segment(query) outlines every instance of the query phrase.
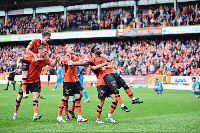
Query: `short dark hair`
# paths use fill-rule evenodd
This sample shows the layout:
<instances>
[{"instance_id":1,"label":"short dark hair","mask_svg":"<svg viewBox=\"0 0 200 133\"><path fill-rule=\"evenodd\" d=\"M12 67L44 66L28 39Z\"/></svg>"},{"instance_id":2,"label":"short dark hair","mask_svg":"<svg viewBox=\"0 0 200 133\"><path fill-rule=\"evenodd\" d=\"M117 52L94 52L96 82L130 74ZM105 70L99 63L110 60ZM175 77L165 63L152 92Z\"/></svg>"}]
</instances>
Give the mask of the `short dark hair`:
<instances>
[{"instance_id":1,"label":"short dark hair","mask_svg":"<svg viewBox=\"0 0 200 133\"><path fill-rule=\"evenodd\" d=\"M45 31L42 33L42 37L49 36L51 36L51 33L47 31Z\"/></svg>"},{"instance_id":2,"label":"short dark hair","mask_svg":"<svg viewBox=\"0 0 200 133\"><path fill-rule=\"evenodd\" d=\"M95 44L91 46L91 52L94 53L94 48L98 45Z\"/></svg>"},{"instance_id":3,"label":"short dark hair","mask_svg":"<svg viewBox=\"0 0 200 133\"><path fill-rule=\"evenodd\" d=\"M192 79L196 79L196 77L192 77Z\"/></svg>"},{"instance_id":4,"label":"short dark hair","mask_svg":"<svg viewBox=\"0 0 200 133\"><path fill-rule=\"evenodd\" d=\"M155 79L158 80L158 78Z\"/></svg>"}]
</instances>

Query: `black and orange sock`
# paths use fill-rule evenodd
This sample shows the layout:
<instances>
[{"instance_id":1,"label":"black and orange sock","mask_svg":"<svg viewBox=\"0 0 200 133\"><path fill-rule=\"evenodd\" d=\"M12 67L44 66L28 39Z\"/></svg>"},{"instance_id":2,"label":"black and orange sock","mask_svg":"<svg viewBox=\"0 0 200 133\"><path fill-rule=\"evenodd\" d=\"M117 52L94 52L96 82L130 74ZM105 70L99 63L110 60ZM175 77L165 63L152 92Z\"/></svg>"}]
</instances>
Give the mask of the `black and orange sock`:
<instances>
[{"instance_id":1,"label":"black and orange sock","mask_svg":"<svg viewBox=\"0 0 200 133\"><path fill-rule=\"evenodd\" d=\"M22 87L23 93L26 93L27 83L27 78L22 78Z\"/></svg>"},{"instance_id":2,"label":"black and orange sock","mask_svg":"<svg viewBox=\"0 0 200 133\"><path fill-rule=\"evenodd\" d=\"M63 100L64 104L64 108L65 116L68 115L68 100Z\"/></svg>"},{"instance_id":3,"label":"black and orange sock","mask_svg":"<svg viewBox=\"0 0 200 133\"><path fill-rule=\"evenodd\" d=\"M75 110L75 105L76 99L74 99L71 107L70 110L73 111Z\"/></svg>"},{"instance_id":4,"label":"black and orange sock","mask_svg":"<svg viewBox=\"0 0 200 133\"><path fill-rule=\"evenodd\" d=\"M18 101L16 98L16 104L15 109L15 113L17 113L19 108L20 104L21 101Z\"/></svg>"},{"instance_id":5,"label":"black and orange sock","mask_svg":"<svg viewBox=\"0 0 200 133\"><path fill-rule=\"evenodd\" d=\"M33 102L33 106L34 114L38 112L38 100L34 100Z\"/></svg>"},{"instance_id":6,"label":"black and orange sock","mask_svg":"<svg viewBox=\"0 0 200 133\"><path fill-rule=\"evenodd\" d=\"M77 112L78 115L81 115L81 98L77 99L76 98L75 105Z\"/></svg>"},{"instance_id":7,"label":"black and orange sock","mask_svg":"<svg viewBox=\"0 0 200 133\"><path fill-rule=\"evenodd\" d=\"M128 89L124 89L125 91L131 99L134 97L134 96L130 88L126 88Z\"/></svg>"},{"instance_id":8,"label":"black and orange sock","mask_svg":"<svg viewBox=\"0 0 200 133\"><path fill-rule=\"evenodd\" d=\"M113 113L117 106L117 103L116 102L112 102L109 112L110 114L114 114Z\"/></svg>"},{"instance_id":9,"label":"black and orange sock","mask_svg":"<svg viewBox=\"0 0 200 133\"><path fill-rule=\"evenodd\" d=\"M98 105L97 108L97 119L100 119L101 114L102 110L102 107Z\"/></svg>"},{"instance_id":10,"label":"black and orange sock","mask_svg":"<svg viewBox=\"0 0 200 133\"><path fill-rule=\"evenodd\" d=\"M58 116L62 116L62 112L64 107L64 103L63 100L64 100L63 98L59 105L58 114Z\"/></svg>"},{"instance_id":11,"label":"black and orange sock","mask_svg":"<svg viewBox=\"0 0 200 133\"><path fill-rule=\"evenodd\" d=\"M121 97L118 90L117 92L116 90L115 95L115 96L120 105L123 104L122 98Z\"/></svg>"}]
</instances>

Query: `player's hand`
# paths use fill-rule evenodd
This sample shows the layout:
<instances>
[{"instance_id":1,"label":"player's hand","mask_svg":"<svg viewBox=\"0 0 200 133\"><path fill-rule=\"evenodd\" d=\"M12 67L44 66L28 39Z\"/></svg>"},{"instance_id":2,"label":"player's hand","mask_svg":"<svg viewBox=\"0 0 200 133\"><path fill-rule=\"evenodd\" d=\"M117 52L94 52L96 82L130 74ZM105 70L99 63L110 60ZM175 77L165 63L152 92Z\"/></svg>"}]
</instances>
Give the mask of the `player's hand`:
<instances>
[{"instance_id":1,"label":"player's hand","mask_svg":"<svg viewBox=\"0 0 200 133\"><path fill-rule=\"evenodd\" d=\"M109 62L105 62L105 66L108 66L110 63Z\"/></svg>"},{"instance_id":2,"label":"player's hand","mask_svg":"<svg viewBox=\"0 0 200 133\"><path fill-rule=\"evenodd\" d=\"M36 62L38 61L38 58L35 58L31 61Z\"/></svg>"},{"instance_id":3,"label":"player's hand","mask_svg":"<svg viewBox=\"0 0 200 133\"><path fill-rule=\"evenodd\" d=\"M102 67L102 68L103 73L106 69L106 67Z\"/></svg>"},{"instance_id":4,"label":"player's hand","mask_svg":"<svg viewBox=\"0 0 200 133\"><path fill-rule=\"evenodd\" d=\"M56 57L57 62L58 61L60 60L60 56L58 54Z\"/></svg>"},{"instance_id":5,"label":"player's hand","mask_svg":"<svg viewBox=\"0 0 200 133\"><path fill-rule=\"evenodd\" d=\"M192 90L194 95L195 91L195 90Z\"/></svg>"},{"instance_id":6,"label":"player's hand","mask_svg":"<svg viewBox=\"0 0 200 133\"><path fill-rule=\"evenodd\" d=\"M71 59L69 62L68 60L68 65L72 65L71 66L73 65L73 61Z\"/></svg>"}]
</instances>

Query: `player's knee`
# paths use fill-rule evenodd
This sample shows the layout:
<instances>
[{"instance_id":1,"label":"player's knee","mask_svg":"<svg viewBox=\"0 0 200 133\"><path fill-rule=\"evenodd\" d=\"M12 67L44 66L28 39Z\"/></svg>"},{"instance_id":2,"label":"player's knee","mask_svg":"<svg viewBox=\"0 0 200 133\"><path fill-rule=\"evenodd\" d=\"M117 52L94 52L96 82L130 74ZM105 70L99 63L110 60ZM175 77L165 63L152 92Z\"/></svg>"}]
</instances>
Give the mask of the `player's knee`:
<instances>
[{"instance_id":1,"label":"player's knee","mask_svg":"<svg viewBox=\"0 0 200 133\"><path fill-rule=\"evenodd\" d=\"M33 96L34 101L35 100L38 100L39 93L37 92L32 92Z\"/></svg>"},{"instance_id":2,"label":"player's knee","mask_svg":"<svg viewBox=\"0 0 200 133\"><path fill-rule=\"evenodd\" d=\"M23 90L21 88L18 93L19 95L23 95Z\"/></svg>"}]
</instances>

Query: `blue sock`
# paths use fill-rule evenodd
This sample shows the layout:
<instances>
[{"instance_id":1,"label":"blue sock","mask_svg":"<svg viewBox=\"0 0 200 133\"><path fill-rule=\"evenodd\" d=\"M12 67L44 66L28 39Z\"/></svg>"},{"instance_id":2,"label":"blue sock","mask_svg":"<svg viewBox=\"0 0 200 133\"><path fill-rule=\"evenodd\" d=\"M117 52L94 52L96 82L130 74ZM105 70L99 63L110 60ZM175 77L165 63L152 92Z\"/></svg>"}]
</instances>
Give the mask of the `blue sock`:
<instances>
[{"instance_id":1,"label":"blue sock","mask_svg":"<svg viewBox=\"0 0 200 133\"><path fill-rule=\"evenodd\" d=\"M56 89L58 85L57 82L54 88L55 89Z\"/></svg>"},{"instance_id":2,"label":"blue sock","mask_svg":"<svg viewBox=\"0 0 200 133\"><path fill-rule=\"evenodd\" d=\"M72 97L70 98L74 100L74 96L70 96Z\"/></svg>"},{"instance_id":3,"label":"blue sock","mask_svg":"<svg viewBox=\"0 0 200 133\"><path fill-rule=\"evenodd\" d=\"M90 99L89 98L87 94L87 92L84 88L83 93L83 94L86 99Z\"/></svg>"}]
</instances>

